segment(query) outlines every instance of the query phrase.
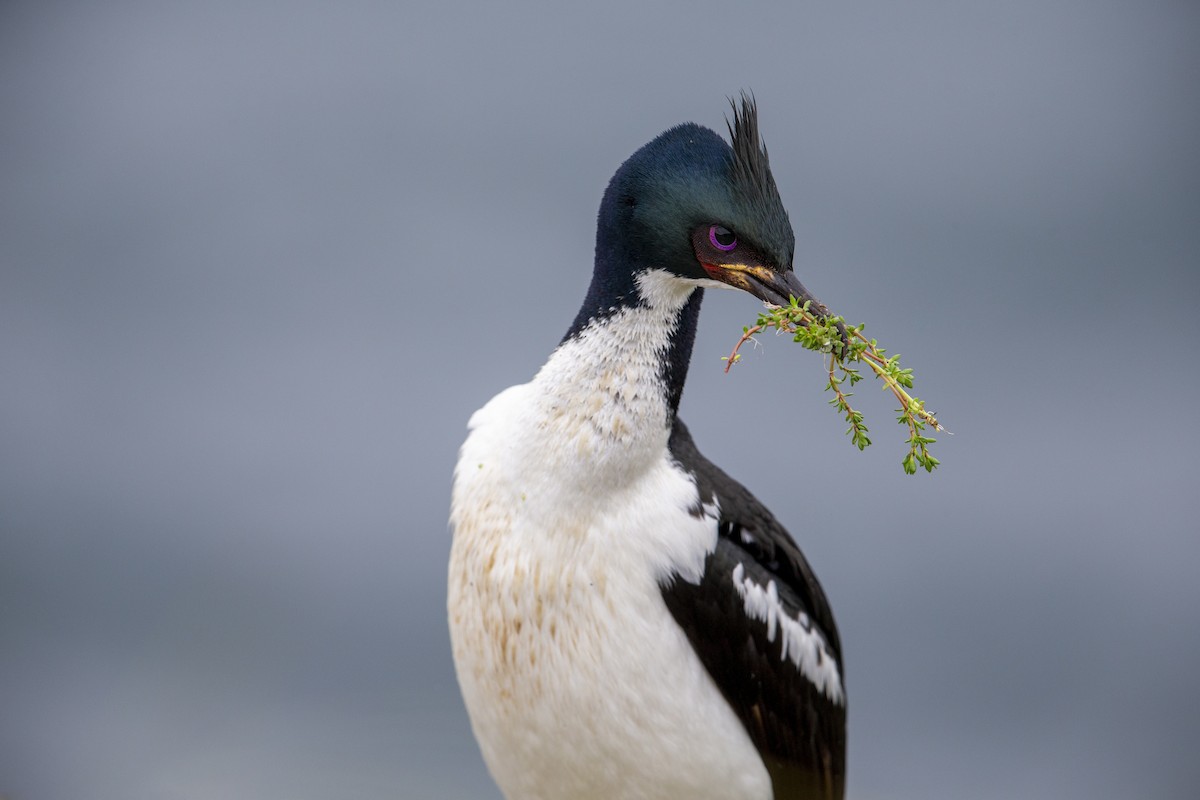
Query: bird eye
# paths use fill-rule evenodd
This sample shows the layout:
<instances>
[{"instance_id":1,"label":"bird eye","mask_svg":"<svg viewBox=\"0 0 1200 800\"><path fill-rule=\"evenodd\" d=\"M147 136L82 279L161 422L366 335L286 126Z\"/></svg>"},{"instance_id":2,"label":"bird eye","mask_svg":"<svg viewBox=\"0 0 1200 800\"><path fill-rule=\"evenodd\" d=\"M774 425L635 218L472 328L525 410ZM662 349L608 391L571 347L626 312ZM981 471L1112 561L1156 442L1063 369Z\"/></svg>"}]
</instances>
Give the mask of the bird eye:
<instances>
[{"instance_id":1,"label":"bird eye","mask_svg":"<svg viewBox=\"0 0 1200 800\"><path fill-rule=\"evenodd\" d=\"M737 237L733 232L721 226L714 225L709 228L709 239L711 244L719 250L727 252L734 250L737 246Z\"/></svg>"}]
</instances>

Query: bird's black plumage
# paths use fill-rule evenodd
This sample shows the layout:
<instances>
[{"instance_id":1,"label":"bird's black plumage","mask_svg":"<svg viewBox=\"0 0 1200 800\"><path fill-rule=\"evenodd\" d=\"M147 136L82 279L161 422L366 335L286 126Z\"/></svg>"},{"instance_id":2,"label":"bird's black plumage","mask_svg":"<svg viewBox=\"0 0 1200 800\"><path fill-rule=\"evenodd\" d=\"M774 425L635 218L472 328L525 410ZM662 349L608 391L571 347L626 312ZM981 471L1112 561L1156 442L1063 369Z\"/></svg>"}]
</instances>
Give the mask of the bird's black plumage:
<instances>
[{"instance_id":1,"label":"bird's black plumage","mask_svg":"<svg viewBox=\"0 0 1200 800\"><path fill-rule=\"evenodd\" d=\"M695 478L701 498L716 498L720 508L718 544L706 561L704 576L697 585L677 578L661 588L665 602L759 750L771 774L776 799L812 800L843 797L845 773L846 705L832 701L782 653L782 636L769 640L767 623L749 617L729 575L741 563L747 577L763 586L774 580L782 607L794 618L803 612L822 633L842 678L841 649L836 626L824 592L800 550L776 518L751 493L699 453L684 423L676 419L668 446L677 463Z\"/></svg>"}]
</instances>

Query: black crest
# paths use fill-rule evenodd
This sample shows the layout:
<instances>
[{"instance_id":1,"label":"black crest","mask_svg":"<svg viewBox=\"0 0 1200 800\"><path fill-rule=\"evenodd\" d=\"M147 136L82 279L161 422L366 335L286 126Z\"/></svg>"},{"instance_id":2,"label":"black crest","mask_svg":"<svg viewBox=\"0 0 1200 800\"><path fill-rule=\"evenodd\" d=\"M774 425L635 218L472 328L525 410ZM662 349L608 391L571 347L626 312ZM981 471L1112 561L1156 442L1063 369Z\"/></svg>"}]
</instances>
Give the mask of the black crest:
<instances>
[{"instance_id":1,"label":"black crest","mask_svg":"<svg viewBox=\"0 0 1200 800\"><path fill-rule=\"evenodd\" d=\"M729 166L729 180L734 201L739 209L739 218L731 221L737 232L753 241L762 255L767 256L777 268L790 268L794 249L794 234L770 169L767 152L760 138L757 107L754 96L743 92L738 101L730 98L734 118L727 123L731 139L731 160Z\"/></svg>"},{"instance_id":2,"label":"black crest","mask_svg":"<svg viewBox=\"0 0 1200 800\"><path fill-rule=\"evenodd\" d=\"M743 92L740 97L740 109L737 100L730 99L733 115L732 121L726 121L730 135L733 157L731 177L739 193L752 204L764 208L782 208L782 202L770 170L767 150L760 137L756 102L753 96Z\"/></svg>"}]
</instances>

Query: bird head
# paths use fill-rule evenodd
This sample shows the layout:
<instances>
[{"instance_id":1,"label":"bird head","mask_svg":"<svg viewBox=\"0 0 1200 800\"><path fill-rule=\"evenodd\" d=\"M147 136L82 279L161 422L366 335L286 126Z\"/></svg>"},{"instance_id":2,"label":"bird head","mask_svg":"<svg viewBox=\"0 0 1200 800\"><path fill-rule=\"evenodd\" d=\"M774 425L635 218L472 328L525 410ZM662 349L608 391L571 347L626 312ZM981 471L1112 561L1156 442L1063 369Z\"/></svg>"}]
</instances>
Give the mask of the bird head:
<instances>
[{"instance_id":1,"label":"bird head","mask_svg":"<svg viewBox=\"0 0 1200 800\"><path fill-rule=\"evenodd\" d=\"M722 284L743 290L770 304L787 305L791 297L810 302L810 307L819 317L829 314L793 273L794 233L769 167L767 152L759 136L757 109L753 98L743 95L739 104L731 100L733 118L728 123L730 144L710 129L691 123L672 128L635 152L614 175L602 202L597 237L597 264L619 264L664 270L681 280L700 286Z\"/></svg>"}]
</instances>

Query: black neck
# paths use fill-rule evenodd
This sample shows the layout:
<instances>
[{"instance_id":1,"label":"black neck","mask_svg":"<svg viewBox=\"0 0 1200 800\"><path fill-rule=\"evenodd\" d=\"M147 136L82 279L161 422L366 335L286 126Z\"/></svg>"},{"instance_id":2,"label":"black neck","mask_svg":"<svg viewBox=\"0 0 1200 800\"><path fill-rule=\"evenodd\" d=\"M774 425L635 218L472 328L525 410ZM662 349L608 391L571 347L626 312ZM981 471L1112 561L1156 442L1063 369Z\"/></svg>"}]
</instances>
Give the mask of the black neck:
<instances>
[{"instance_id":1,"label":"black neck","mask_svg":"<svg viewBox=\"0 0 1200 800\"><path fill-rule=\"evenodd\" d=\"M686 379L695 338L700 308L703 298L704 290L697 288L691 295L679 313L678 322L664 357L662 374L672 421L677 415L683 389Z\"/></svg>"}]
</instances>

